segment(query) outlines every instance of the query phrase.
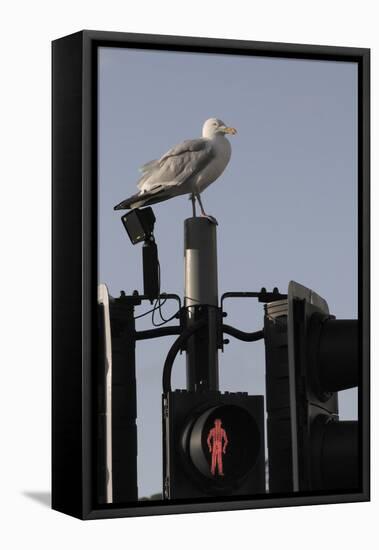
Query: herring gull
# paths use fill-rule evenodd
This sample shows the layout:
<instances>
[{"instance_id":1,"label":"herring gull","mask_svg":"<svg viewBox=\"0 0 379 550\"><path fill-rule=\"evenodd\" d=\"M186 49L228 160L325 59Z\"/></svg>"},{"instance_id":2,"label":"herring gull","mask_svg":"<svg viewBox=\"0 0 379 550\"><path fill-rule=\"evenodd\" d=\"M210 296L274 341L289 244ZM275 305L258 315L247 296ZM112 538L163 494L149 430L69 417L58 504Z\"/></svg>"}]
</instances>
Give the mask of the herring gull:
<instances>
[{"instance_id":1,"label":"herring gull","mask_svg":"<svg viewBox=\"0 0 379 550\"><path fill-rule=\"evenodd\" d=\"M189 194L192 201L193 215L196 216L196 199L198 200L202 216L206 217L212 222L217 223L216 219L206 214L200 197L201 193L223 173L231 157L231 144L226 138L226 134L236 135L236 129L226 126L222 120L215 118L210 118L204 123L201 138L185 141L173 147L159 159L148 162L140 168L142 175L137 184L140 191L114 207L115 210L139 208L167 200L179 195Z\"/></svg>"}]
</instances>

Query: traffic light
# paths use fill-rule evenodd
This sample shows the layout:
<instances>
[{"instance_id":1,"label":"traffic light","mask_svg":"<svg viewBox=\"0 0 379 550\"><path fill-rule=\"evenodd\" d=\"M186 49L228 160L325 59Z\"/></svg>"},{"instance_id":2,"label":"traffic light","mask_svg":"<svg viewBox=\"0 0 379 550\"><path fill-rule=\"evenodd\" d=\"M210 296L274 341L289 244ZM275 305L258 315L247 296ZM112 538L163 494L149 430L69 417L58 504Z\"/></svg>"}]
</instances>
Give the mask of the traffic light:
<instances>
[{"instance_id":1,"label":"traffic light","mask_svg":"<svg viewBox=\"0 0 379 550\"><path fill-rule=\"evenodd\" d=\"M96 398L94 404L97 422L96 429L96 458L94 472L94 489L98 503L120 503L138 500L137 477L137 431L136 422L137 410L136 399L134 306L141 304L139 295L127 296L123 293L117 299L109 296L106 286L102 283L98 289L98 321L99 349L97 367L94 373L94 384L96 388Z\"/></svg>"},{"instance_id":2,"label":"traffic light","mask_svg":"<svg viewBox=\"0 0 379 550\"><path fill-rule=\"evenodd\" d=\"M292 452L290 398L289 383L288 344L287 324L288 310L288 301L286 299L265 304L264 329L266 368L266 399L268 454L269 488L270 493L293 492Z\"/></svg>"},{"instance_id":3,"label":"traffic light","mask_svg":"<svg viewBox=\"0 0 379 550\"><path fill-rule=\"evenodd\" d=\"M288 336L289 384L291 419L293 486L295 491L324 490L358 490L360 483L359 466L358 421L340 421L338 417L338 391L358 386L359 357L358 346L358 320L339 320L329 313L327 302L311 290L291 281L288 291Z\"/></svg>"},{"instance_id":4,"label":"traffic light","mask_svg":"<svg viewBox=\"0 0 379 550\"><path fill-rule=\"evenodd\" d=\"M230 496L231 495L250 495L265 492L264 429L263 396L250 396L245 393L234 393L214 391L197 391L177 390L163 394L163 442L164 498L169 499Z\"/></svg>"},{"instance_id":5,"label":"traffic light","mask_svg":"<svg viewBox=\"0 0 379 550\"><path fill-rule=\"evenodd\" d=\"M288 299L266 304L264 330L266 354L266 400L269 467L269 489L271 493L302 491L354 490L359 488L359 430L357 421L340 421L338 415L338 391L358 386L359 359L358 344L358 320L339 320L330 314L326 301L311 290L295 282L289 282Z\"/></svg>"}]
</instances>

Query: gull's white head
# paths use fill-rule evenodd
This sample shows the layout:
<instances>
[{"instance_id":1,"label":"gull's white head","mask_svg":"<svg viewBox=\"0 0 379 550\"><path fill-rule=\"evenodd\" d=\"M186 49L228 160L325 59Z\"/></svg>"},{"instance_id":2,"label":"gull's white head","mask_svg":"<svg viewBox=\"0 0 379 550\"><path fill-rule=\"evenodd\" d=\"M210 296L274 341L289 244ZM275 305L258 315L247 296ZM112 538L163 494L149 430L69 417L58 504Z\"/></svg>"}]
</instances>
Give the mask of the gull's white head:
<instances>
[{"instance_id":1,"label":"gull's white head","mask_svg":"<svg viewBox=\"0 0 379 550\"><path fill-rule=\"evenodd\" d=\"M229 134L233 135L237 133L236 129L231 127L226 126L222 120L215 118L211 118L206 120L203 126L202 133L203 138L212 138L217 135L222 135Z\"/></svg>"}]
</instances>

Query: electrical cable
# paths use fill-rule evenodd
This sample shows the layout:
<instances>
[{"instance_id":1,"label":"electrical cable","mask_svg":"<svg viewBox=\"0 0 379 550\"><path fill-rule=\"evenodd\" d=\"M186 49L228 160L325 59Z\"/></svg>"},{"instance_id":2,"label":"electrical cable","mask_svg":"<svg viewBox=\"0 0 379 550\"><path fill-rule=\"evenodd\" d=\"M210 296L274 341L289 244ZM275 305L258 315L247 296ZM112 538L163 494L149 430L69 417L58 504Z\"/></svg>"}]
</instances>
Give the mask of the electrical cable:
<instances>
[{"instance_id":1,"label":"electrical cable","mask_svg":"<svg viewBox=\"0 0 379 550\"><path fill-rule=\"evenodd\" d=\"M180 309L176 311L173 315L166 319L162 313L162 307L167 300L166 297L161 303L161 297L160 293L161 289L161 271L159 259L158 260L158 297L156 301L157 303L157 307L153 308L152 313L152 322L153 326L158 327L162 326L169 322L175 318L176 318L180 311ZM155 311L158 310L160 317L162 321L161 323L155 321Z\"/></svg>"},{"instance_id":2,"label":"electrical cable","mask_svg":"<svg viewBox=\"0 0 379 550\"><path fill-rule=\"evenodd\" d=\"M139 315L134 317L134 319L138 319L147 315L155 311L159 307L158 304L158 298L157 298L154 303L154 304L153 308ZM165 305L163 304L168 300L165 297L161 305Z\"/></svg>"},{"instance_id":3,"label":"electrical cable","mask_svg":"<svg viewBox=\"0 0 379 550\"><path fill-rule=\"evenodd\" d=\"M158 296L154 302L153 307L145 312L134 317L135 320L146 316L152 313L152 322L153 326L158 327L164 325L170 321L177 317L180 312L180 309L176 311L173 315L166 319L162 313L162 306L167 302L167 298L160 294L161 288L161 272L159 260L158 261ZM158 309L159 313L162 322L158 324L155 320L155 313Z\"/></svg>"}]
</instances>

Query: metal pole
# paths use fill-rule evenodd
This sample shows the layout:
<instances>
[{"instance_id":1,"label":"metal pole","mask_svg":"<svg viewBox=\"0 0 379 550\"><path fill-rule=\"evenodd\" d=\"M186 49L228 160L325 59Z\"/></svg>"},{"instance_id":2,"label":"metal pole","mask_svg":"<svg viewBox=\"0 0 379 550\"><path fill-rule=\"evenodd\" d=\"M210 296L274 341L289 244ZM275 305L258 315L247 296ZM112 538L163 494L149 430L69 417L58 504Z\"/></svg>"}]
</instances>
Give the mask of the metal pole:
<instances>
[{"instance_id":1,"label":"metal pole","mask_svg":"<svg viewBox=\"0 0 379 550\"><path fill-rule=\"evenodd\" d=\"M218 367L218 327L220 322L218 304L217 249L216 225L204 218L194 217L185 220L184 225L185 291L185 302L184 300L186 326L190 327L200 319L206 319L205 327L189 338L186 347L187 389L192 391L205 390L218 390L219 386Z\"/></svg>"}]
</instances>

